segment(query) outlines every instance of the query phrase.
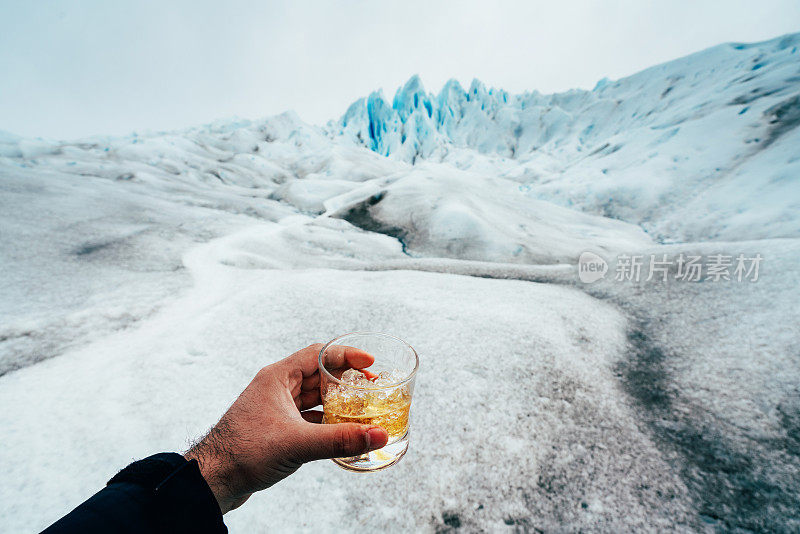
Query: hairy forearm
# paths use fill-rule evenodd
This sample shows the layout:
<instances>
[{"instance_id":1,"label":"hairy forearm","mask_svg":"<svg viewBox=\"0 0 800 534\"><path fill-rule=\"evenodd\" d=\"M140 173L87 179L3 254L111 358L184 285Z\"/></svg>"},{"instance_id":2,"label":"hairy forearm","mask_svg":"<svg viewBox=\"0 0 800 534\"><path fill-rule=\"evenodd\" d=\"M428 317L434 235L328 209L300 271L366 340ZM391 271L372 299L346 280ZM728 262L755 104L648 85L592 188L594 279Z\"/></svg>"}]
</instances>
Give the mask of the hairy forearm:
<instances>
[{"instance_id":1,"label":"hairy forearm","mask_svg":"<svg viewBox=\"0 0 800 534\"><path fill-rule=\"evenodd\" d=\"M236 467L236 459L233 451L236 446L235 437L223 417L223 419L185 453L184 457L188 460L194 459L198 462L201 473L215 496L223 514L235 508L243 503L247 497L237 498L234 494L234 480Z\"/></svg>"}]
</instances>

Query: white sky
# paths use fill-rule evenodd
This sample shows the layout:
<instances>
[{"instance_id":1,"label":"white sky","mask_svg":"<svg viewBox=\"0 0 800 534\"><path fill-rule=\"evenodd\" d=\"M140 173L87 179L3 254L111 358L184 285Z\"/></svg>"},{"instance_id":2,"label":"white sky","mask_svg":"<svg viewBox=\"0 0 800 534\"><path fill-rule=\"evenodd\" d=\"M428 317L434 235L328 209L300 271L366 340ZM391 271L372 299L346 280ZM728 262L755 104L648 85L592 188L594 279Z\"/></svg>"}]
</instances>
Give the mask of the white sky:
<instances>
[{"instance_id":1,"label":"white sky","mask_svg":"<svg viewBox=\"0 0 800 534\"><path fill-rule=\"evenodd\" d=\"M491 85L515 92L534 89L549 93L575 87L591 88L603 75L614 79L721 42L761 40L800 30L800 0L721 1L689 0L666 2L549 0L545 2L325 1L134 1L0 0L0 128L20 135L69 138L99 133L124 134L132 131L174 129L232 116L257 118L292 109L308 122L321 123L340 116L353 100L381 87L389 97L414 73L420 74L427 89L436 93L451 76L466 86L474 76Z\"/></svg>"}]
</instances>

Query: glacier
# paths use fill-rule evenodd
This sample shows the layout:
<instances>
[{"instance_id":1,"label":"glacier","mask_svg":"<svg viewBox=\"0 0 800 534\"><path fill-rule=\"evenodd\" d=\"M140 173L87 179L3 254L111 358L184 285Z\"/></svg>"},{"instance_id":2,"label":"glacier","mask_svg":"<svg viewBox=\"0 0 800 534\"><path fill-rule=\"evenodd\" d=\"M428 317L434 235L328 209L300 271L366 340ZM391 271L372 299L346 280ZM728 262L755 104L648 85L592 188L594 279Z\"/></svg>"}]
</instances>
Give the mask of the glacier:
<instances>
[{"instance_id":1,"label":"glacier","mask_svg":"<svg viewBox=\"0 0 800 534\"><path fill-rule=\"evenodd\" d=\"M415 75L389 101L380 90L354 102L340 118L316 127L290 112L260 120L230 119L182 130L69 140L31 139L0 131L0 424L2 431L0 522L12 532L38 531L90 495L127 462L159 450L180 450L211 426L258 369L302 347L352 330L383 330L409 340L421 356L408 456L383 473L356 477L322 461L308 466L225 517L232 532L381 530L396 531L795 531L800 528L800 366L798 362L800 231L800 33L758 43L726 43L587 90L514 95L474 80L466 90L454 79L433 95ZM585 250L609 259L620 254L762 254L764 261L758 282L616 281L611 275L590 286L579 282L576 263Z\"/></svg>"},{"instance_id":2,"label":"glacier","mask_svg":"<svg viewBox=\"0 0 800 534\"><path fill-rule=\"evenodd\" d=\"M661 242L798 236L798 162L800 99L797 57L800 41L796 34L757 44L727 43L613 82L603 79L592 91L574 90L546 96L535 91L514 96L474 80L467 91L455 79L448 82L437 95L426 92L419 77L414 76L388 101L379 91L353 103L339 121L328 123L328 130L380 154L413 163L419 158L477 170L516 181L533 197L590 212L639 224ZM752 201L770 209L757 214L747 209Z\"/></svg>"}]
</instances>

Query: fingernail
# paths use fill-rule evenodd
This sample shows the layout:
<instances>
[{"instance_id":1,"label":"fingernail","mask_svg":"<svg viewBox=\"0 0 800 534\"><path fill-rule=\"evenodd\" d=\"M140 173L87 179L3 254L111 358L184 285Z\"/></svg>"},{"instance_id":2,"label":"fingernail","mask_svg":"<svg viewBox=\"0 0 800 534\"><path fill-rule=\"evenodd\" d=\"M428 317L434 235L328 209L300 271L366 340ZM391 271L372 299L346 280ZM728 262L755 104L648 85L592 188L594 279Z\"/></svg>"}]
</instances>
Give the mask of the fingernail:
<instances>
[{"instance_id":1,"label":"fingernail","mask_svg":"<svg viewBox=\"0 0 800 534\"><path fill-rule=\"evenodd\" d=\"M366 435L366 446L368 450L372 450L374 448L381 448L379 447L373 447L373 445L371 444L380 443L383 437L385 430L380 427L372 427L367 430Z\"/></svg>"}]
</instances>

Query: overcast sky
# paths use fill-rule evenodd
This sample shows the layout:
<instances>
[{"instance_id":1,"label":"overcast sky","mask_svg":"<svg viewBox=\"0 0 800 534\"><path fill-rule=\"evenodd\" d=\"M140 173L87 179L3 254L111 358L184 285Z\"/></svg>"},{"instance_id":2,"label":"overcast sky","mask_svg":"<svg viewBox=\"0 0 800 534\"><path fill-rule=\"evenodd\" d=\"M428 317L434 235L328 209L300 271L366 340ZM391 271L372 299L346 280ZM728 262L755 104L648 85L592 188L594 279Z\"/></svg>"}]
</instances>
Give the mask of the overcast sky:
<instances>
[{"instance_id":1,"label":"overcast sky","mask_svg":"<svg viewBox=\"0 0 800 534\"><path fill-rule=\"evenodd\" d=\"M292 109L309 122L320 124L340 116L353 100L381 87L389 97L411 74L420 73L427 90L437 92L448 78L455 78L466 86L475 76L489 85L515 92L534 89L549 93L574 87L591 88L603 75L614 79L721 42L761 40L800 30L800 1L616 1L476 2L286 1L108 1L0 0L0 129L28 136L70 138L99 133L123 134L135 131L174 129L232 116L257 118Z\"/></svg>"}]
</instances>

